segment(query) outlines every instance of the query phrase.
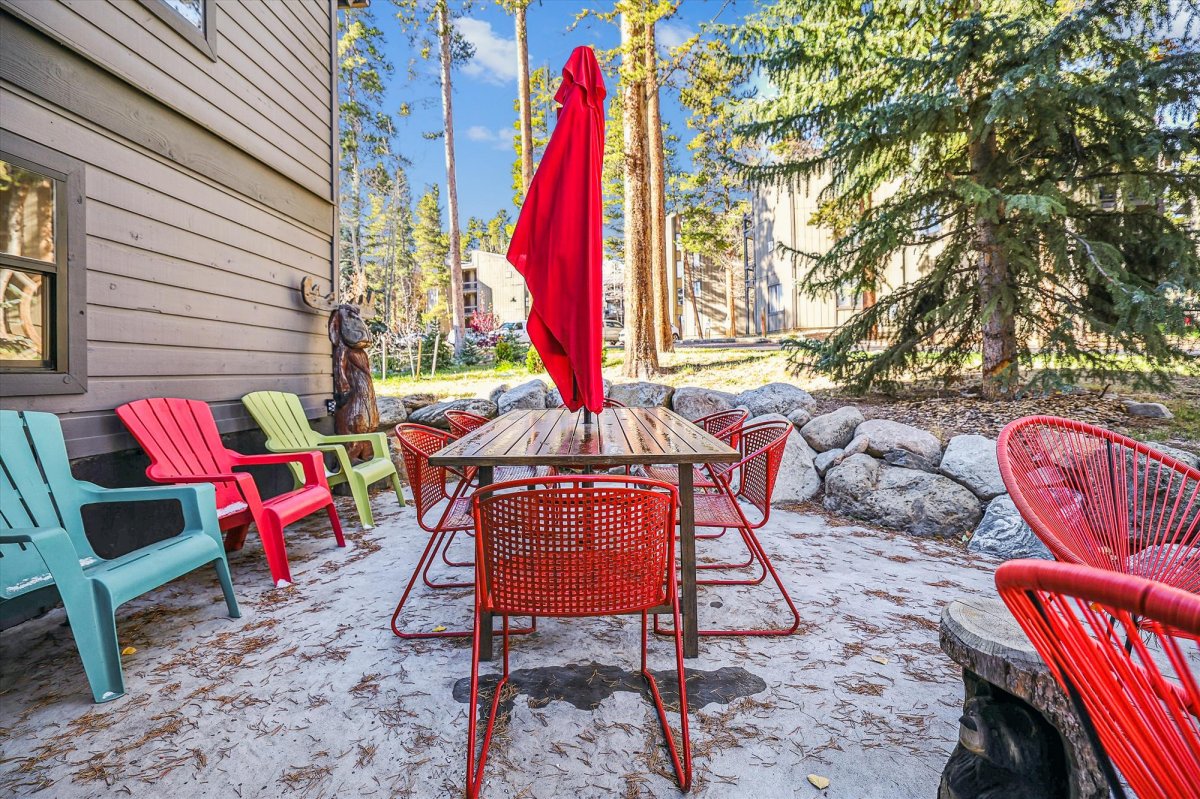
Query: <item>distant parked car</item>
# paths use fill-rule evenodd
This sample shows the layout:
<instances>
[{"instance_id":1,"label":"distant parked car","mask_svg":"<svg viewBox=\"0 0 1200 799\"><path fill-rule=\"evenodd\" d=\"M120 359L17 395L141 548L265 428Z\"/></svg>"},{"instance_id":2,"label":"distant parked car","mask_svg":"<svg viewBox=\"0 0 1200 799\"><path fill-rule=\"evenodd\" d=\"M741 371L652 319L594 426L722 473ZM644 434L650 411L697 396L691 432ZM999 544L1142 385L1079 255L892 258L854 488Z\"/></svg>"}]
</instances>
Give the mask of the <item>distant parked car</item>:
<instances>
[{"instance_id":1,"label":"distant parked car","mask_svg":"<svg viewBox=\"0 0 1200 799\"><path fill-rule=\"evenodd\" d=\"M624 328L622 322L612 319L604 319L603 337L606 344L617 344L622 337Z\"/></svg>"},{"instance_id":2,"label":"distant parked car","mask_svg":"<svg viewBox=\"0 0 1200 799\"><path fill-rule=\"evenodd\" d=\"M502 335L510 336L517 341L524 344L530 344L531 341L525 326L525 322L506 322L501 325L499 330Z\"/></svg>"}]
</instances>

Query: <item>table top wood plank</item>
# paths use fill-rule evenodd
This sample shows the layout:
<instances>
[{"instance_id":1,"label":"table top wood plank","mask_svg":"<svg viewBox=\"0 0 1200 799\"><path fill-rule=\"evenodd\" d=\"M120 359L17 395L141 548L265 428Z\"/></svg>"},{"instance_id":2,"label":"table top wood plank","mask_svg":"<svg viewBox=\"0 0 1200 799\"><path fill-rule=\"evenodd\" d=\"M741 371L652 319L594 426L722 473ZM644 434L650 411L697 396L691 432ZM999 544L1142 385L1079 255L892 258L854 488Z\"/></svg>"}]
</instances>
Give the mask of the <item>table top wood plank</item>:
<instances>
[{"instance_id":1,"label":"table top wood plank","mask_svg":"<svg viewBox=\"0 0 1200 799\"><path fill-rule=\"evenodd\" d=\"M431 457L432 465L452 466L550 465L577 466L601 465L730 463L737 460L738 453L668 409L604 409L593 424L582 424L582 413L561 409L512 411L450 444Z\"/></svg>"}]
</instances>

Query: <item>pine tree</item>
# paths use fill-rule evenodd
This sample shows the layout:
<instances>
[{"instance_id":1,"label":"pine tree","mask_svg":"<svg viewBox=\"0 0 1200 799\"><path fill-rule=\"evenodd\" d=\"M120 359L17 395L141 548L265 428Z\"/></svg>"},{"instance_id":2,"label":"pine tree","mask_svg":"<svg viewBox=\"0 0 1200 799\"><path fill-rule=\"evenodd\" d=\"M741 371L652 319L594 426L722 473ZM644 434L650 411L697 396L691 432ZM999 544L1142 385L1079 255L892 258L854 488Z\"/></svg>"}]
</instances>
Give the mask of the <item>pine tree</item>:
<instances>
[{"instance_id":1,"label":"pine tree","mask_svg":"<svg viewBox=\"0 0 1200 799\"><path fill-rule=\"evenodd\" d=\"M554 96L558 83L552 80L549 68L544 66L533 70L529 77L529 133L531 144L529 160L530 177L537 168L550 136L555 105ZM525 179L526 162L523 143L524 137L521 115L521 97L514 100L514 110L518 112L517 129L513 137L515 157L512 168L513 205L519 208L523 202L526 190Z\"/></svg>"},{"instance_id":2,"label":"pine tree","mask_svg":"<svg viewBox=\"0 0 1200 799\"><path fill-rule=\"evenodd\" d=\"M417 202L413 233L415 247L414 260L421 276L420 291L426 297L423 321L440 323L448 317L448 306L447 299L450 289L449 257L450 239L444 228L439 185L431 184Z\"/></svg>"},{"instance_id":3,"label":"pine tree","mask_svg":"<svg viewBox=\"0 0 1200 799\"><path fill-rule=\"evenodd\" d=\"M751 179L802 188L814 180L828 181L817 222L846 229L828 253L794 253L806 266L805 291L826 297L841 285L862 293L884 289L880 277L890 258L906 248L921 251L929 264L915 280L884 294L817 347L801 350L802 361L860 389L914 375L954 377L981 354L983 390L990 397L1009 396L1022 388L1021 369L1045 365L1038 382L1073 381L1085 376L1108 380L1131 368L1130 356L1142 357L1141 381L1162 384L1181 363L1196 362L1180 345L1183 302L1200 294L1200 261L1194 229L1200 186L1196 111L1200 82L1195 0L1105 0L1057 4L1032 0L990 0L914 6L903 0L781 0L748 22L739 34L750 59L777 91L747 106L743 134L785 145L767 162L745 168ZM881 353L864 353L859 344L879 331L890 343Z\"/></svg>"}]
</instances>

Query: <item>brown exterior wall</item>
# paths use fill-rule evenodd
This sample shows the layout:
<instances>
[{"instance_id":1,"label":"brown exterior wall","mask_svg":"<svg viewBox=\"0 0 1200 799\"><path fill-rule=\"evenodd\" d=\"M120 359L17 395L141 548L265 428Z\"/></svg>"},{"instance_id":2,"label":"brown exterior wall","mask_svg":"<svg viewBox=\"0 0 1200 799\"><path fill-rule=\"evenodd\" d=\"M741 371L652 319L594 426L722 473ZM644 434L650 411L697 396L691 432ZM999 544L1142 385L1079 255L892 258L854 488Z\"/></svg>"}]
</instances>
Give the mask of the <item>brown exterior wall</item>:
<instances>
[{"instance_id":1,"label":"brown exterior wall","mask_svg":"<svg viewBox=\"0 0 1200 799\"><path fill-rule=\"evenodd\" d=\"M121 403L146 396L180 396L212 402L223 433L253 427L238 400L246 392L268 388L298 393L313 417L325 415L324 399L332 394L330 352L324 317L303 306L297 287L306 274L328 282L333 276L336 197L335 85L332 70L334 2L216 2L213 58L181 35L146 4L127 0L0 0L0 135L17 134L85 164L87 391L74 394L17 397L0 385L3 407L60 413L72 458L133 447L111 410Z\"/></svg>"}]
</instances>

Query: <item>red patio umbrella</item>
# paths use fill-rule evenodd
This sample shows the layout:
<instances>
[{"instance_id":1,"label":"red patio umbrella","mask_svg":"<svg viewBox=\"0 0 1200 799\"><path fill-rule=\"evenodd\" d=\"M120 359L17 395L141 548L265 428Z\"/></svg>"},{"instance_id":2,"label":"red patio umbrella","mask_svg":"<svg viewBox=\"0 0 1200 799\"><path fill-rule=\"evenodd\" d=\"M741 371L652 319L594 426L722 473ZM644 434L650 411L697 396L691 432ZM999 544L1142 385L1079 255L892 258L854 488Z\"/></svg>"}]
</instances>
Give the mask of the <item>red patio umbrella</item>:
<instances>
[{"instance_id":1,"label":"red patio umbrella","mask_svg":"<svg viewBox=\"0 0 1200 799\"><path fill-rule=\"evenodd\" d=\"M524 277L533 301L526 330L569 410L584 408L600 413L604 394L601 370L601 354L603 343L601 180L604 145L604 101L606 91L599 66L591 47L576 47L563 69L563 79L555 98L560 105L557 123L525 198L506 258Z\"/></svg>"}]
</instances>

